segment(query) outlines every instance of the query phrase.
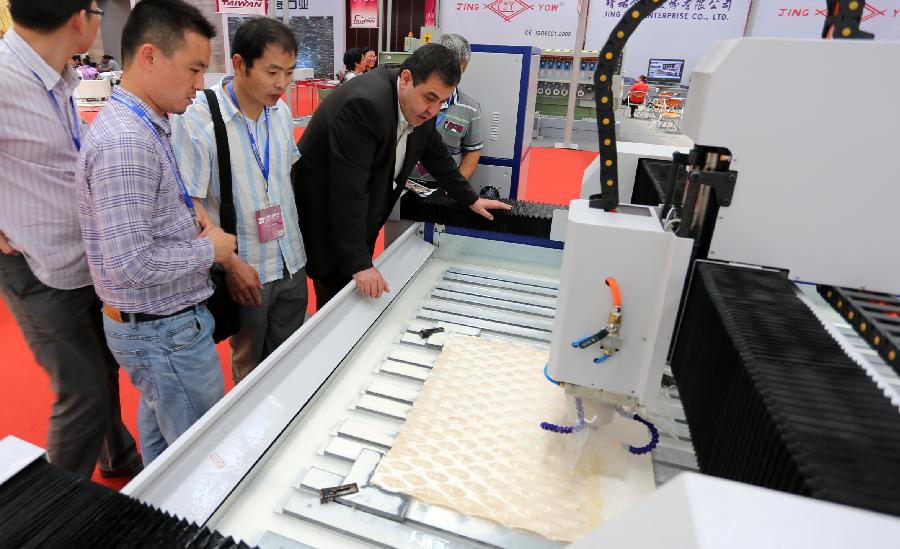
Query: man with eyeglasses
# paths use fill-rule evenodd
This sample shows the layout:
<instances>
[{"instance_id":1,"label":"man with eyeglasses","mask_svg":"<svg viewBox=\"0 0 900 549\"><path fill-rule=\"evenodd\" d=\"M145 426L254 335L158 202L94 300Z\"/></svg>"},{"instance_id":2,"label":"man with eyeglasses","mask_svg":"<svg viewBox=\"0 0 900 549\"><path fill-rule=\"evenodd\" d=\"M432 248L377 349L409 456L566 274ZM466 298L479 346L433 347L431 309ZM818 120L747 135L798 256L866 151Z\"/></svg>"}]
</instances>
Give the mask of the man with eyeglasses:
<instances>
[{"instance_id":1,"label":"man with eyeglasses","mask_svg":"<svg viewBox=\"0 0 900 549\"><path fill-rule=\"evenodd\" d=\"M102 476L131 476L142 469L134 440L121 421L118 388L118 365L107 349L102 327L99 301L92 286L77 212L74 174L84 128L71 95L80 80L67 60L90 47L99 28L102 11L90 0L11 0L9 6L14 25L0 44L0 174L0 252L0 293L21 329L37 361L49 374L55 395L47 443L50 461L90 479L98 459Z\"/></svg>"}]
</instances>

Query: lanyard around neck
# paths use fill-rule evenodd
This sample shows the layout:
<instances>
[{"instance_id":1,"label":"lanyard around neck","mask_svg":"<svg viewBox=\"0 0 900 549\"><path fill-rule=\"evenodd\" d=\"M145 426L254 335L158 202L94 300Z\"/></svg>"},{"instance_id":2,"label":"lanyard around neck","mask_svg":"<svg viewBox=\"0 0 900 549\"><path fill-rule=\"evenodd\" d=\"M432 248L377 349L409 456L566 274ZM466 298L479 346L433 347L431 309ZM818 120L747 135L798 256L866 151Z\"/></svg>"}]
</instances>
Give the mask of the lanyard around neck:
<instances>
[{"instance_id":1,"label":"lanyard around neck","mask_svg":"<svg viewBox=\"0 0 900 549\"><path fill-rule=\"evenodd\" d=\"M76 151L80 151L81 145L81 139L80 122L74 98L70 96L69 100L72 111L73 118L71 128L67 128L69 132ZM56 110L58 115L64 126L68 126L65 115L61 106L57 100L52 90L47 90L48 95ZM36 78L40 79L36 73L34 73Z\"/></svg>"},{"instance_id":2,"label":"lanyard around neck","mask_svg":"<svg viewBox=\"0 0 900 549\"><path fill-rule=\"evenodd\" d=\"M126 95L117 93L112 96L111 100L118 102L124 105L137 115L144 124L151 132L163 149L174 176L180 188L185 203L191 213L192 217L196 219L196 215L193 202L187 190L177 165L172 148L170 143L164 142L157 128L145 110L136 102Z\"/></svg>"},{"instance_id":3,"label":"lanyard around neck","mask_svg":"<svg viewBox=\"0 0 900 549\"><path fill-rule=\"evenodd\" d=\"M456 90L448 99L446 108L442 109L437 118L436 122L436 126L439 126L441 122L451 107L455 102L454 100L456 95Z\"/></svg>"},{"instance_id":4,"label":"lanyard around neck","mask_svg":"<svg viewBox=\"0 0 900 549\"><path fill-rule=\"evenodd\" d=\"M73 118L71 127L66 128L70 134L73 143L75 147L76 151L80 151L81 145L81 139L80 122L74 99L71 95L69 101L72 111ZM49 97L56 110L60 120L64 126L68 126L67 118L60 105L52 90L46 90ZM43 88L45 83L36 72L32 69L32 73ZM6 46L15 56L20 57L13 49L9 42L5 41Z\"/></svg>"},{"instance_id":5,"label":"lanyard around neck","mask_svg":"<svg viewBox=\"0 0 900 549\"><path fill-rule=\"evenodd\" d=\"M267 137L265 148L265 162L261 157L257 143L248 121L241 110L234 91L233 80L228 85L230 96L242 118L245 124L249 137L250 144L253 154L266 182L268 182L270 167L270 146L272 139L270 124L269 111L269 107L264 107L265 118Z\"/></svg>"}]
</instances>

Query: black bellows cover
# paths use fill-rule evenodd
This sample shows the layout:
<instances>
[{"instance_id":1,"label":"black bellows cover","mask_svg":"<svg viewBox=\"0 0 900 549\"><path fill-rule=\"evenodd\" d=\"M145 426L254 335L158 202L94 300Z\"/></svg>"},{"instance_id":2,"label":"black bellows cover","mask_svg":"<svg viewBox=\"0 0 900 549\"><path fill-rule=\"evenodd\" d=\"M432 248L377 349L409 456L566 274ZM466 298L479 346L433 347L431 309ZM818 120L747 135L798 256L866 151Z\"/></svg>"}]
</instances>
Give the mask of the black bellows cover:
<instances>
[{"instance_id":1,"label":"black bellows cover","mask_svg":"<svg viewBox=\"0 0 900 549\"><path fill-rule=\"evenodd\" d=\"M217 549L244 548L249 546L173 516L41 460L37 460L4 483L0 485L0 548L39 548L43 549L83 547L99 548L138 547Z\"/></svg>"},{"instance_id":2,"label":"black bellows cover","mask_svg":"<svg viewBox=\"0 0 900 549\"><path fill-rule=\"evenodd\" d=\"M657 206L665 202L666 189L673 164L673 160L666 160L647 158L639 158L630 203L642 205ZM679 202L684 188L685 181L684 170L681 169L676 183L675 195Z\"/></svg>"},{"instance_id":3,"label":"black bellows cover","mask_svg":"<svg viewBox=\"0 0 900 549\"><path fill-rule=\"evenodd\" d=\"M422 221L472 229L491 231L503 233L544 238L549 238L554 210L568 208L560 205L505 199L501 201L512 206L512 211L491 210L494 220L490 221L473 212L468 208L457 204L448 197L440 195L438 191L424 199L412 192L405 193L401 199L400 217L404 219L414 221Z\"/></svg>"},{"instance_id":4,"label":"black bellows cover","mask_svg":"<svg viewBox=\"0 0 900 549\"><path fill-rule=\"evenodd\" d=\"M860 366L848 357L796 293L796 288L783 273L698 261L695 268L671 364L679 390L701 472L746 483L900 516L900 413Z\"/></svg>"}]
</instances>

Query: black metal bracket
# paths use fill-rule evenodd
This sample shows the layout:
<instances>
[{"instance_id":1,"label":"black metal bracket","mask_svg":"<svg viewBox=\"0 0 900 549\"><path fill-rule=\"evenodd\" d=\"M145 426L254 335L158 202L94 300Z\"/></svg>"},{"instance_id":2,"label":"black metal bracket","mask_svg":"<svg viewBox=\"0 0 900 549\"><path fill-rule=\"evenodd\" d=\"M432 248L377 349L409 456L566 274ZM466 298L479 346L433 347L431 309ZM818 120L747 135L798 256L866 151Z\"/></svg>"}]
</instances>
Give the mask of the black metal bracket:
<instances>
[{"instance_id":1,"label":"black metal bracket","mask_svg":"<svg viewBox=\"0 0 900 549\"><path fill-rule=\"evenodd\" d=\"M445 331L443 327L435 327L431 328L426 328L412 333L418 334L421 339L427 339L431 336L435 334L440 333Z\"/></svg>"},{"instance_id":2,"label":"black metal bracket","mask_svg":"<svg viewBox=\"0 0 900 549\"><path fill-rule=\"evenodd\" d=\"M730 206L734 193L735 186L737 178L737 172L733 170L729 170L724 172L694 170L688 173L688 180L693 183L698 183L714 188L717 206L724 207Z\"/></svg>"},{"instance_id":3,"label":"black metal bracket","mask_svg":"<svg viewBox=\"0 0 900 549\"><path fill-rule=\"evenodd\" d=\"M320 499L320 503L324 504L333 501L337 498L357 493L359 492L359 488L356 482L349 484L332 487L323 488L319 490Z\"/></svg>"}]
</instances>

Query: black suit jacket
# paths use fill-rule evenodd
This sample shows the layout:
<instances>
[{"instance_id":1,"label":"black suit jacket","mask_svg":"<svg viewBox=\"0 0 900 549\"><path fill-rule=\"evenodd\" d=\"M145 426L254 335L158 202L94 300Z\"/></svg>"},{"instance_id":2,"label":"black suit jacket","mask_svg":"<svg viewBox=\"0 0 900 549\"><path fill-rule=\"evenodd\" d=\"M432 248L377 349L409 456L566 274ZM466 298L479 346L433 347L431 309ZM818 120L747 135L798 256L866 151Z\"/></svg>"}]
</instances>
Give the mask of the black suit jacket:
<instances>
[{"instance_id":1,"label":"black suit jacket","mask_svg":"<svg viewBox=\"0 0 900 549\"><path fill-rule=\"evenodd\" d=\"M431 120L416 128L408 137L405 159L394 190L393 181L398 125L397 70L378 68L341 85L320 105L298 143L301 159L295 164L292 174L294 190L307 257L307 272L313 279L334 275L348 276L371 267L376 239L401 192L412 169L419 160L453 199L466 206L475 202L477 196L448 153Z\"/></svg>"}]
</instances>

